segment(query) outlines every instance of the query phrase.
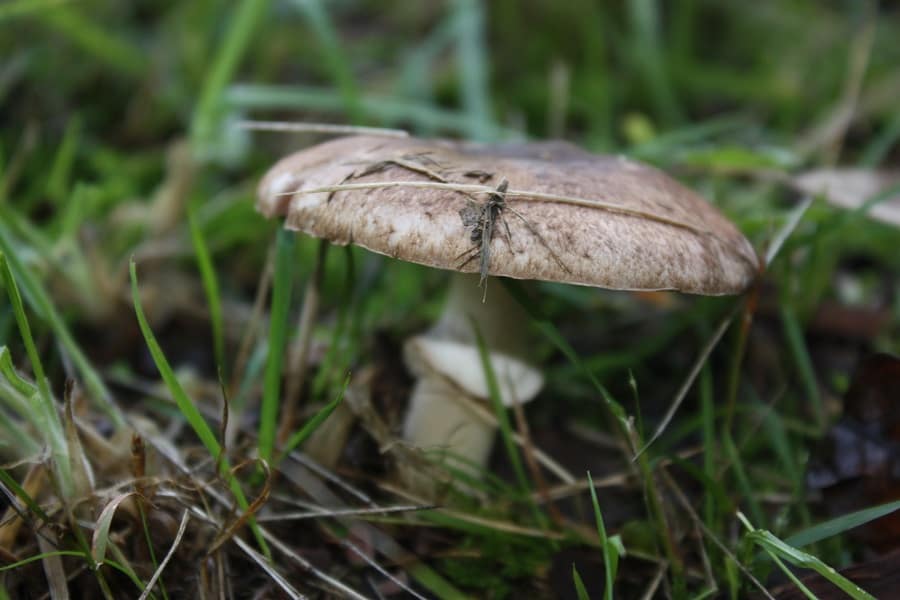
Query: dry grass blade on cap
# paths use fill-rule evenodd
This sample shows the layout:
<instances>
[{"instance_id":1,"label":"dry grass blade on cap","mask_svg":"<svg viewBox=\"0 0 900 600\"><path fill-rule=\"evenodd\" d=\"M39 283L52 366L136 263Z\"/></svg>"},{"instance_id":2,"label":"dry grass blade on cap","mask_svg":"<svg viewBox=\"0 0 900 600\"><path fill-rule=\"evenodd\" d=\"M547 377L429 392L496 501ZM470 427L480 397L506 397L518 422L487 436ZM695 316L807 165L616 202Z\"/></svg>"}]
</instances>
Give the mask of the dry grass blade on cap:
<instances>
[{"instance_id":1,"label":"dry grass blade on cap","mask_svg":"<svg viewBox=\"0 0 900 600\"><path fill-rule=\"evenodd\" d=\"M708 231L678 220L612 203L598 198L576 197L542 192L534 190L506 189L502 194L527 202L547 202L564 204L602 210L645 219L700 234L709 235ZM285 196L306 195L347 191L392 188L412 188L441 190L469 194L497 195L497 189L483 185L447 182L411 181L398 180L367 183L343 183L288 192L282 192L277 195Z\"/></svg>"},{"instance_id":2,"label":"dry grass blade on cap","mask_svg":"<svg viewBox=\"0 0 900 600\"><path fill-rule=\"evenodd\" d=\"M274 121L262 121L248 120L237 122L236 126L243 129L259 131L312 133L322 133L340 135L368 135L403 138L410 136L406 130L337 124L321 123L305 123Z\"/></svg>"}]
</instances>

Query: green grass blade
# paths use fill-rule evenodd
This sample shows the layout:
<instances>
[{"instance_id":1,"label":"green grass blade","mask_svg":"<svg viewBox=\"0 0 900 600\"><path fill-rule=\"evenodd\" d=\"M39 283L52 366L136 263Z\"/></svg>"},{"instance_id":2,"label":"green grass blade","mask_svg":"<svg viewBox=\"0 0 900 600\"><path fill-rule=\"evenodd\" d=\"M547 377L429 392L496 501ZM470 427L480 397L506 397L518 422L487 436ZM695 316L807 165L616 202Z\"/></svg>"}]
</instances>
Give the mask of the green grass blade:
<instances>
[{"instance_id":1,"label":"green grass blade","mask_svg":"<svg viewBox=\"0 0 900 600\"><path fill-rule=\"evenodd\" d=\"M104 63L123 74L133 77L139 77L144 74L148 62L141 50L124 39L113 34L116 30L92 21L67 2L63 5L50 8L36 13L36 17L73 42L94 60Z\"/></svg>"},{"instance_id":2,"label":"green grass blade","mask_svg":"<svg viewBox=\"0 0 900 600\"><path fill-rule=\"evenodd\" d=\"M533 323L541 332L573 365L581 374L585 376L602 397L616 419L623 432L627 432L629 425L627 414L623 407L617 402L589 369L584 364L577 353L549 320L542 316L539 310L523 291L519 282L505 278L500 280L506 289L523 308L529 316Z\"/></svg>"},{"instance_id":3,"label":"green grass blade","mask_svg":"<svg viewBox=\"0 0 900 600\"><path fill-rule=\"evenodd\" d=\"M191 130L191 136L195 149L204 148L211 139L223 113L223 91L234 75L241 60L249 45L252 36L269 6L269 0L243 0L232 14L222 45L215 54L213 64L205 81L200 99L196 108Z\"/></svg>"},{"instance_id":4,"label":"green grass blade","mask_svg":"<svg viewBox=\"0 0 900 600\"><path fill-rule=\"evenodd\" d=\"M471 115L471 125L467 134L469 138L480 141L489 141L488 135L491 130L492 120L490 113L490 99L487 73L489 60L484 41L485 27L485 18L483 4L475 0L454 0L457 40L456 51L460 74L462 103L467 114Z\"/></svg>"},{"instance_id":5,"label":"green grass blade","mask_svg":"<svg viewBox=\"0 0 900 600\"><path fill-rule=\"evenodd\" d=\"M287 454L307 440L312 433L325 421L340 404L343 400L345 393L350 381L349 373L338 395L330 402L318 411L315 415L287 440L276 462L276 465Z\"/></svg>"},{"instance_id":6,"label":"green grass blade","mask_svg":"<svg viewBox=\"0 0 900 600\"><path fill-rule=\"evenodd\" d=\"M340 295L345 301L340 303L337 310L337 314L328 345L328 349L312 382L312 389L311 398L321 398L329 387L338 383L334 380L336 373L343 373L348 370L351 359L351 353L347 351L351 343L352 329L351 322L360 316L361 311L356 309L359 296L357 289L356 264L349 246L343 251L346 267L342 291ZM324 252L326 248L320 248L319 252Z\"/></svg>"},{"instance_id":7,"label":"green grass blade","mask_svg":"<svg viewBox=\"0 0 900 600\"><path fill-rule=\"evenodd\" d=\"M406 568L410 575L424 587L434 594L438 598L442 600L465 600L470 597L459 590L448 581L426 564L423 562L416 562Z\"/></svg>"},{"instance_id":8,"label":"green grass blade","mask_svg":"<svg viewBox=\"0 0 900 600\"><path fill-rule=\"evenodd\" d=\"M193 205L188 205L188 219L191 238L208 305L213 335L213 342L214 354L218 370L222 378L227 378L221 301L217 276L212 261L203 233L197 221L196 212Z\"/></svg>"},{"instance_id":9,"label":"green grass blade","mask_svg":"<svg viewBox=\"0 0 900 600\"><path fill-rule=\"evenodd\" d=\"M29 510L33 513L46 524L51 523L50 517L45 513L41 507L18 483L5 469L0 468L0 482L4 485L27 506Z\"/></svg>"},{"instance_id":10,"label":"green grass blade","mask_svg":"<svg viewBox=\"0 0 900 600\"><path fill-rule=\"evenodd\" d=\"M456 22L451 18L438 22L423 39L419 40L416 47L410 49L403 58L403 64L400 70L398 85L398 94L402 97L421 100L432 100L434 96L434 65L455 41L456 37ZM433 130L420 125L416 128L419 135L429 137L434 135Z\"/></svg>"},{"instance_id":11,"label":"green grass blade","mask_svg":"<svg viewBox=\"0 0 900 600\"><path fill-rule=\"evenodd\" d=\"M0 410L0 450L18 457L37 456L43 448L36 440L32 438L27 430L23 429L21 421L11 418L7 411ZM8 388L0 384L0 403L8 403L9 397ZM13 392L12 396L19 396ZM23 413L15 411L19 414Z\"/></svg>"},{"instance_id":12,"label":"green grass blade","mask_svg":"<svg viewBox=\"0 0 900 600\"><path fill-rule=\"evenodd\" d=\"M788 435L781 415L768 406L760 405L760 420L763 424L762 430L770 442L770 446L781 465L781 471L791 482L798 512L803 526L810 526L811 518L805 500L805 483L804 474L800 466L801 462L796 457L791 440Z\"/></svg>"},{"instance_id":13,"label":"green grass blade","mask_svg":"<svg viewBox=\"0 0 900 600\"><path fill-rule=\"evenodd\" d=\"M890 119L886 125L882 127L880 132L875 132L874 139L868 144L859 161L859 166L873 168L879 165L889 154L892 148L895 148L900 138L900 113L895 113L894 117Z\"/></svg>"},{"instance_id":14,"label":"green grass blade","mask_svg":"<svg viewBox=\"0 0 900 600\"><path fill-rule=\"evenodd\" d=\"M488 389L493 411L497 419L502 440L508 457L512 466L521 490L527 492L531 487L513 439L512 428L506 409L503 405L499 386L482 333L473 319L472 326L475 333L477 346Z\"/></svg>"},{"instance_id":15,"label":"green grass blade","mask_svg":"<svg viewBox=\"0 0 900 600\"><path fill-rule=\"evenodd\" d=\"M293 0L293 3L304 16L311 27L320 44L325 65L342 98L344 109L352 123L361 123L363 118L359 90L349 63L344 55L338 34L321 0Z\"/></svg>"},{"instance_id":16,"label":"green grass blade","mask_svg":"<svg viewBox=\"0 0 900 600\"><path fill-rule=\"evenodd\" d=\"M143 504L139 502L137 504L141 523L141 527L146 545L149 558L154 572L157 572L159 568L159 563L154 550L149 523L147 517L146 511ZM160 591L164 600L169 600L167 589L163 581L159 581ZM150 598L155 597L151 593Z\"/></svg>"},{"instance_id":17,"label":"green grass blade","mask_svg":"<svg viewBox=\"0 0 900 600\"><path fill-rule=\"evenodd\" d=\"M826 411L819 391L814 368L805 342L800 324L791 307L783 302L780 309L783 328L794 363L799 372L803 388L811 409L815 417L818 431L824 431L827 425Z\"/></svg>"},{"instance_id":18,"label":"green grass blade","mask_svg":"<svg viewBox=\"0 0 900 600\"><path fill-rule=\"evenodd\" d=\"M573 582L578 600L590 600L589 595L579 574L574 563L573 562L572 568Z\"/></svg>"},{"instance_id":19,"label":"green grass blade","mask_svg":"<svg viewBox=\"0 0 900 600\"><path fill-rule=\"evenodd\" d=\"M803 547L831 537L860 526L894 512L900 509L900 500L850 513L810 527L787 538L784 542L795 547Z\"/></svg>"},{"instance_id":20,"label":"green grass blade","mask_svg":"<svg viewBox=\"0 0 900 600\"><path fill-rule=\"evenodd\" d=\"M817 596L800 580L794 572L789 569L779 557L778 555L772 553L768 553L770 557L776 565L797 588L810 600L819 600Z\"/></svg>"},{"instance_id":21,"label":"green grass blade","mask_svg":"<svg viewBox=\"0 0 900 600\"><path fill-rule=\"evenodd\" d=\"M47 194L56 201L61 200L65 195L69 187L74 162L77 154L81 133L81 119L76 115L67 123L65 132L54 159L47 182Z\"/></svg>"},{"instance_id":22,"label":"green grass blade","mask_svg":"<svg viewBox=\"0 0 900 600\"><path fill-rule=\"evenodd\" d=\"M734 473L740 493L741 497L745 499L751 515L756 522L763 522L763 512L756 497L737 448L730 433L727 430L723 432L721 441L724 452L729 461Z\"/></svg>"},{"instance_id":23,"label":"green grass blade","mask_svg":"<svg viewBox=\"0 0 900 600\"><path fill-rule=\"evenodd\" d=\"M50 9L57 5L67 2L69 0L6 0L0 7L0 25L3 20L27 16L33 13Z\"/></svg>"},{"instance_id":24,"label":"green grass blade","mask_svg":"<svg viewBox=\"0 0 900 600\"><path fill-rule=\"evenodd\" d=\"M14 250L15 246L7 230L0 223L0 251L4 252L12 273L22 288L26 299L32 303L32 309L47 322L60 344L65 349L84 381L85 385L96 403L113 421L118 428L125 427L125 420L119 408L113 401L110 393L99 374L95 370L81 350L68 329L62 317L55 308L43 287L29 270L24 267Z\"/></svg>"},{"instance_id":25,"label":"green grass blade","mask_svg":"<svg viewBox=\"0 0 900 600\"><path fill-rule=\"evenodd\" d=\"M791 572L780 561L785 560L797 566L815 571L855 600L876 600L873 596L826 564L818 558L796 548L779 539L769 531L753 528L743 515L738 513L739 518L749 530L747 536L750 541L764 550L790 578ZM797 578L791 577L798 584Z\"/></svg>"},{"instance_id":26,"label":"green grass blade","mask_svg":"<svg viewBox=\"0 0 900 600\"><path fill-rule=\"evenodd\" d=\"M8 262L4 253L0 250L0 277L3 281L23 343L32 366L38 388L45 404L52 401L52 396L38 352L32 336L30 327L19 290Z\"/></svg>"},{"instance_id":27,"label":"green grass blade","mask_svg":"<svg viewBox=\"0 0 900 600\"><path fill-rule=\"evenodd\" d=\"M670 125L681 121L681 110L667 72L668 68L665 59L666 55L661 42L664 38L661 25L661 3L656 0L634 0L627 3L632 36L630 48L624 49L632 58L634 65L650 91L650 100L655 106L658 117L664 122Z\"/></svg>"},{"instance_id":28,"label":"green grass blade","mask_svg":"<svg viewBox=\"0 0 900 600\"><path fill-rule=\"evenodd\" d=\"M71 499L75 492L74 481L71 469L69 448L58 413L52 399L45 399L39 391L15 373L7 347L0 347L0 373L22 398L11 402L12 398L4 398L8 404L13 405L19 410L20 416L30 421L45 443L50 448L53 459L52 471L60 487L60 494L63 499Z\"/></svg>"},{"instance_id":29,"label":"green grass blade","mask_svg":"<svg viewBox=\"0 0 900 600\"><path fill-rule=\"evenodd\" d=\"M90 561L89 557L85 552L79 551L62 550L45 553L39 553L9 564L0 565L0 572L11 571L34 562L43 560L45 558L53 556L65 556L81 558Z\"/></svg>"},{"instance_id":30,"label":"green grass blade","mask_svg":"<svg viewBox=\"0 0 900 600\"><path fill-rule=\"evenodd\" d=\"M219 472L228 483L239 507L245 511L249 505L239 483L230 471L230 466L214 433L184 390L171 368L148 323L141 303L135 262L131 260L129 265L132 299L138 324L155 364L169 391L183 415L211 456L217 460ZM255 521L251 517L249 525L260 548L267 557L271 558L271 553Z\"/></svg>"},{"instance_id":31,"label":"green grass blade","mask_svg":"<svg viewBox=\"0 0 900 600\"><path fill-rule=\"evenodd\" d=\"M710 481L716 478L717 438L715 431L715 409L713 395L713 382L711 369L708 364L703 367L700 375L699 388L699 394L701 406L701 420L703 452L703 473ZM714 533L719 531L718 525L719 521L716 509L716 498L707 492L704 496L704 522Z\"/></svg>"},{"instance_id":32,"label":"green grass blade","mask_svg":"<svg viewBox=\"0 0 900 600\"><path fill-rule=\"evenodd\" d=\"M602 515L597 498L596 491L589 471L587 477L590 489L593 510L597 529L601 544L602 553L604 562L605 580L604 598L607 600L613 600L614 594L614 584L617 572L619 557L619 545L613 543L607 535Z\"/></svg>"},{"instance_id":33,"label":"green grass blade","mask_svg":"<svg viewBox=\"0 0 900 600\"><path fill-rule=\"evenodd\" d=\"M490 354L483 336L474 318L471 322L476 338L476 342L489 393L489 398L498 423L501 439L516 476L520 491L528 499L536 523L542 527L546 527L547 521L531 494L531 487L514 440L512 426L507 411L502 402L500 388L490 358Z\"/></svg>"},{"instance_id":34,"label":"green grass blade","mask_svg":"<svg viewBox=\"0 0 900 600\"><path fill-rule=\"evenodd\" d=\"M26 394L31 411L22 416L33 419L36 427L50 447L54 458L53 469L59 483L61 495L65 499L70 499L75 491L69 458L69 450L60 420L31 331L19 290L9 264L4 253L0 250L0 276L4 283L10 303L37 382L37 389L34 393ZM0 352L6 358L0 362L4 363L4 376L19 390L23 389L23 381L15 375L7 349L3 347Z\"/></svg>"},{"instance_id":35,"label":"green grass blade","mask_svg":"<svg viewBox=\"0 0 900 600\"><path fill-rule=\"evenodd\" d=\"M152 357L160 373L179 409L197 436L212 456L219 458L221 454L221 447L213 431L203 417L198 409L187 395L171 368L148 323L141 303L135 262L132 260L129 264L133 302L139 326Z\"/></svg>"},{"instance_id":36,"label":"green grass blade","mask_svg":"<svg viewBox=\"0 0 900 600\"><path fill-rule=\"evenodd\" d=\"M292 268L294 260L294 233L279 228L276 239L276 250L267 356L264 379L264 385L258 438L259 454L262 459L271 461L275 444L284 357L288 332L290 328L288 319L292 287Z\"/></svg>"},{"instance_id":37,"label":"green grass blade","mask_svg":"<svg viewBox=\"0 0 900 600\"><path fill-rule=\"evenodd\" d=\"M6 346L0 346L0 372L4 377L9 385L18 393L24 396L29 396L37 392L36 388L29 382L18 375L11 357L11 354Z\"/></svg>"}]
</instances>

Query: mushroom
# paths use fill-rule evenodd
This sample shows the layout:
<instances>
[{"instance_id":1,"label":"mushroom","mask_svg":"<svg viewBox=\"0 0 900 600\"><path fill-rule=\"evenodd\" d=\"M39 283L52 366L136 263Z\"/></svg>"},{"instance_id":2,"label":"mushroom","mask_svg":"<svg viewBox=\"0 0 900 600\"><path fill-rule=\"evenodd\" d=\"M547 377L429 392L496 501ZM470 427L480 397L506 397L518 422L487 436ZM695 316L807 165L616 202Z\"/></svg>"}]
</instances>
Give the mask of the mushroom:
<instances>
[{"instance_id":1,"label":"mushroom","mask_svg":"<svg viewBox=\"0 0 900 600\"><path fill-rule=\"evenodd\" d=\"M273 166L260 183L257 209L267 216L286 216L285 226L342 245L351 243L394 258L456 272L443 314L429 332L406 343L407 365L418 377L403 435L416 444L450 445L450 450L479 465L486 461L494 428L471 412L471 402L454 402L454 397L487 398L486 383L473 334L473 320L484 336L505 403L525 402L538 393L543 379L527 362L526 318L500 284L485 290L487 276L549 281L622 290L669 290L708 295L737 294L746 288L758 272L758 255L741 233L709 203L659 170L623 157L597 156L561 142L492 146L446 141L355 136L333 140L290 155Z\"/></svg>"}]
</instances>

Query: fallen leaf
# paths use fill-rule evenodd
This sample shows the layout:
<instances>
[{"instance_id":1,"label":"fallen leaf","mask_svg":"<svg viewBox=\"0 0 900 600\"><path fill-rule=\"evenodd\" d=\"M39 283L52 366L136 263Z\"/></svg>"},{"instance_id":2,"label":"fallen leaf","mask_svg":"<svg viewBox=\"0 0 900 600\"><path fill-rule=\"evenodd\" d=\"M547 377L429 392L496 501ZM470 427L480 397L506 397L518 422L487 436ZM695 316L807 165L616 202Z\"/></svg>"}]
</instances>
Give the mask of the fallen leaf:
<instances>
[{"instance_id":1,"label":"fallen leaf","mask_svg":"<svg viewBox=\"0 0 900 600\"><path fill-rule=\"evenodd\" d=\"M857 209L868 200L896 185L900 184L900 172L853 168L835 168L814 170L801 173L792 178L793 186L802 192L812 195L824 195L831 204L848 209ZM868 217L900 227L900 191L895 191L890 197L878 202L867 211Z\"/></svg>"}]
</instances>

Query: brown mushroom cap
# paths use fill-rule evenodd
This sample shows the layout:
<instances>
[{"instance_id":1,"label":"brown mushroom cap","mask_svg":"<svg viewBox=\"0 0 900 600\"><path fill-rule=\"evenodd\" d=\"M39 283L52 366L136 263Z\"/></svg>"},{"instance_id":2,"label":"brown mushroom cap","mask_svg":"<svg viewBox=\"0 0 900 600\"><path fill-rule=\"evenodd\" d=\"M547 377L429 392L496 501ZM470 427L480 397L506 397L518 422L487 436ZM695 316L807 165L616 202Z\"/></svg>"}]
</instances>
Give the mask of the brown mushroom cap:
<instances>
[{"instance_id":1,"label":"brown mushroom cap","mask_svg":"<svg viewBox=\"0 0 900 600\"><path fill-rule=\"evenodd\" d=\"M757 274L758 259L752 246L728 220L698 195L656 169L625 158L594 155L565 143L536 143L511 146L485 146L444 141L357 136L333 140L290 155L272 167L260 184L257 207L265 216L286 215L286 226L341 245L353 243L375 252L427 266L470 272L479 271L478 249L459 212L472 202L486 202L489 193L466 193L446 188L456 185L496 187L503 179L509 181L504 207L494 224L488 274L628 290L671 290L710 295L737 293L745 289ZM430 187L359 187L387 182L423 182ZM348 184L358 186L351 189L308 192Z\"/></svg>"}]
</instances>

